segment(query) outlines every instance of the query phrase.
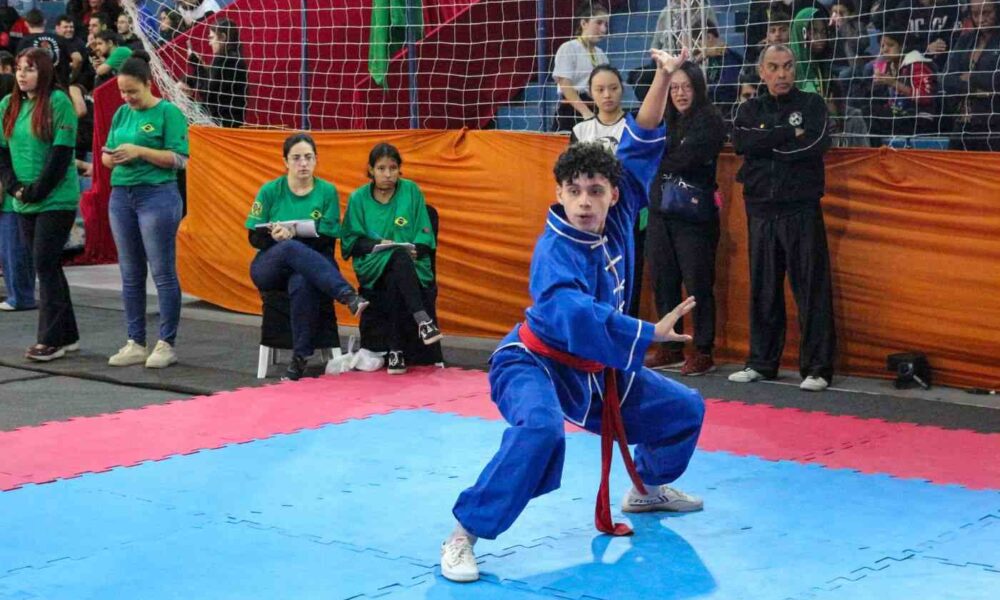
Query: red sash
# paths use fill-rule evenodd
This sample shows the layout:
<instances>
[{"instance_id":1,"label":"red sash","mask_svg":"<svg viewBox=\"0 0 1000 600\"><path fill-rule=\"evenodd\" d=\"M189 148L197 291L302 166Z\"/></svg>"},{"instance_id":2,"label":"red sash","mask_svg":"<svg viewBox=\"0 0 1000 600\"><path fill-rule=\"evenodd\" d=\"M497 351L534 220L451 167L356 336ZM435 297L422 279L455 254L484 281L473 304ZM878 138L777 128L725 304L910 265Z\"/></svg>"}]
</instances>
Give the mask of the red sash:
<instances>
[{"instance_id":1,"label":"red sash","mask_svg":"<svg viewBox=\"0 0 1000 600\"><path fill-rule=\"evenodd\" d=\"M519 338L526 348L535 353L577 370L592 373L604 372L605 380L605 394L602 413L601 444L601 478L595 508L595 526L599 531L617 536L630 535L634 532L629 526L623 523L613 523L610 512L609 478L614 441L617 441L628 473L633 483L639 492L645 494L646 490L637 473L629 451L620 409L619 397L614 369L606 367L599 362L583 359L550 347L533 333L525 321L519 329Z\"/></svg>"}]
</instances>

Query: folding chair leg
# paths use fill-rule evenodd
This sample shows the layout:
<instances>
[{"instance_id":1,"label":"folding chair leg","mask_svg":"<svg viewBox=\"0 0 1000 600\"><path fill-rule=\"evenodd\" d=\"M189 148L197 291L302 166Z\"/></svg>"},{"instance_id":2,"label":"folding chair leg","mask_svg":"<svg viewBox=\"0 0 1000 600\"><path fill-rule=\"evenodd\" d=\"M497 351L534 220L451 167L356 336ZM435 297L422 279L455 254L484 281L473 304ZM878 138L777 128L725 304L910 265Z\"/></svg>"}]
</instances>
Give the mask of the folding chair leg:
<instances>
[{"instance_id":1,"label":"folding chair leg","mask_svg":"<svg viewBox=\"0 0 1000 600\"><path fill-rule=\"evenodd\" d=\"M267 376L267 371L269 366L275 363L277 353L271 348L260 344L259 349L259 354L257 374L257 379L265 379Z\"/></svg>"}]
</instances>

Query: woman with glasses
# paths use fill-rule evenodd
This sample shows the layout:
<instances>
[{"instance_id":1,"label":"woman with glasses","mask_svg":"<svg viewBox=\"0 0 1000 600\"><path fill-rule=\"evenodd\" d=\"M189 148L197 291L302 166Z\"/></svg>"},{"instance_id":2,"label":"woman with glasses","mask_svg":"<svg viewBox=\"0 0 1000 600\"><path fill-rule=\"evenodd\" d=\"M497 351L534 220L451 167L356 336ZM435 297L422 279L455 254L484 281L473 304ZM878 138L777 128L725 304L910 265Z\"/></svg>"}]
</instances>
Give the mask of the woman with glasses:
<instances>
[{"instance_id":1,"label":"woman with glasses","mask_svg":"<svg viewBox=\"0 0 1000 600\"><path fill-rule=\"evenodd\" d=\"M681 366L682 375L701 375L715 369L712 357L715 333L715 309L714 288L716 251L720 234L719 212L715 200L717 159L724 143L725 127L720 113L708 98L706 80L700 68L691 62L684 62L671 76L665 118L669 135L669 143L661 161L659 176L652 184L650 192L650 215L647 232L646 252L652 276L657 314L664 315L681 302L682 283L687 296L695 296L697 304L693 312L695 353L684 359L683 343L673 342L658 346L654 366Z\"/></svg>"},{"instance_id":2,"label":"woman with glasses","mask_svg":"<svg viewBox=\"0 0 1000 600\"><path fill-rule=\"evenodd\" d=\"M245 222L251 245L259 250L250 267L251 279L260 291L287 291L290 298L290 316L292 335L293 355L283 379L298 380L304 374L309 357L313 354L312 335L320 304L333 299L347 306L353 316L359 316L368 304L343 277L334 258L335 242L341 235L339 200L337 191L332 183L314 176L317 160L316 143L309 134L299 133L287 137L283 145L283 155L287 174L264 184L259 191Z\"/></svg>"}]
</instances>

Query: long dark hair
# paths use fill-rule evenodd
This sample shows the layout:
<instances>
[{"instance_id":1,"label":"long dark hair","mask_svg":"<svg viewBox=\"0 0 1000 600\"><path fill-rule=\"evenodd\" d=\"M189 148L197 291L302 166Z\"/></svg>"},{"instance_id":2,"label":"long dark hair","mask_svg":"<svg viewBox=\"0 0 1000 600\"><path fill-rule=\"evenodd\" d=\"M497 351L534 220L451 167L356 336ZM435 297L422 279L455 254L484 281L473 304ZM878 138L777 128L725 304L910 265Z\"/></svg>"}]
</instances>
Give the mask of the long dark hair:
<instances>
[{"instance_id":1,"label":"long dark hair","mask_svg":"<svg viewBox=\"0 0 1000 600\"><path fill-rule=\"evenodd\" d=\"M718 113L718 111L707 97L707 84L702 70L691 61L684 61L677 70L686 74L690 80L693 93L692 103L686 113L682 114L675 106L669 92L666 105L665 118L668 129L671 133L683 131L684 126L694 115L706 110Z\"/></svg>"},{"instance_id":2,"label":"long dark hair","mask_svg":"<svg viewBox=\"0 0 1000 600\"><path fill-rule=\"evenodd\" d=\"M35 104L31 120L31 129L34 136L40 140L47 142L53 140L53 122L51 102L51 96L55 88L54 69L52 59L48 50L40 48L28 48L18 54L15 64L19 65L22 59L26 60L28 64L36 68L38 72L37 84L35 90ZM11 94L7 109L3 116L3 129L5 137L9 140L12 136L15 123L27 95L18 90Z\"/></svg>"},{"instance_id":3,"label":"long dark hair","mask_svg":"<svg viewBox=\"0 0 1000 600\"><path fill-rule=\"evenodd\" d=\"M234 22L228 19L221 19L213 23L210 27L213 32L217 35L221 34L225 36L226 40L223 47L223 54L227 56L232 56L237 57L241 56L241 46L239 36L239 28Z\"/></svg>"}]
</instances>

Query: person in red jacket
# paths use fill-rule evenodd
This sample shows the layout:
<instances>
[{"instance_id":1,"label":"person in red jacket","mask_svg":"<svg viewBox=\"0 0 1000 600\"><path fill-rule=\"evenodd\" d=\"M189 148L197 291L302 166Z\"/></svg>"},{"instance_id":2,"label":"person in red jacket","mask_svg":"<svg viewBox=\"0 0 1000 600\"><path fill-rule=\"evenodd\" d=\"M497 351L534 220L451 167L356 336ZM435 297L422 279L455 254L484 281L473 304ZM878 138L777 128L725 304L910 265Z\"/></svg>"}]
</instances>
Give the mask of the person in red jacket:
<instances>
[{"instance_id":1,"label":"person in red jacket","mask_svg":"<svg viewBox=\"0 0 1000 600\"><path fill-rule=\"evenodd\" d=\"M871 131L874 135L912 135L937 132L940 110L938 78L934 62L915 49L904 53L904 34L891 32L883 34L880 46L880 57L874 66L872 100L884 98L884 102L873 101Z\"/></svg>"}]
</instances>

